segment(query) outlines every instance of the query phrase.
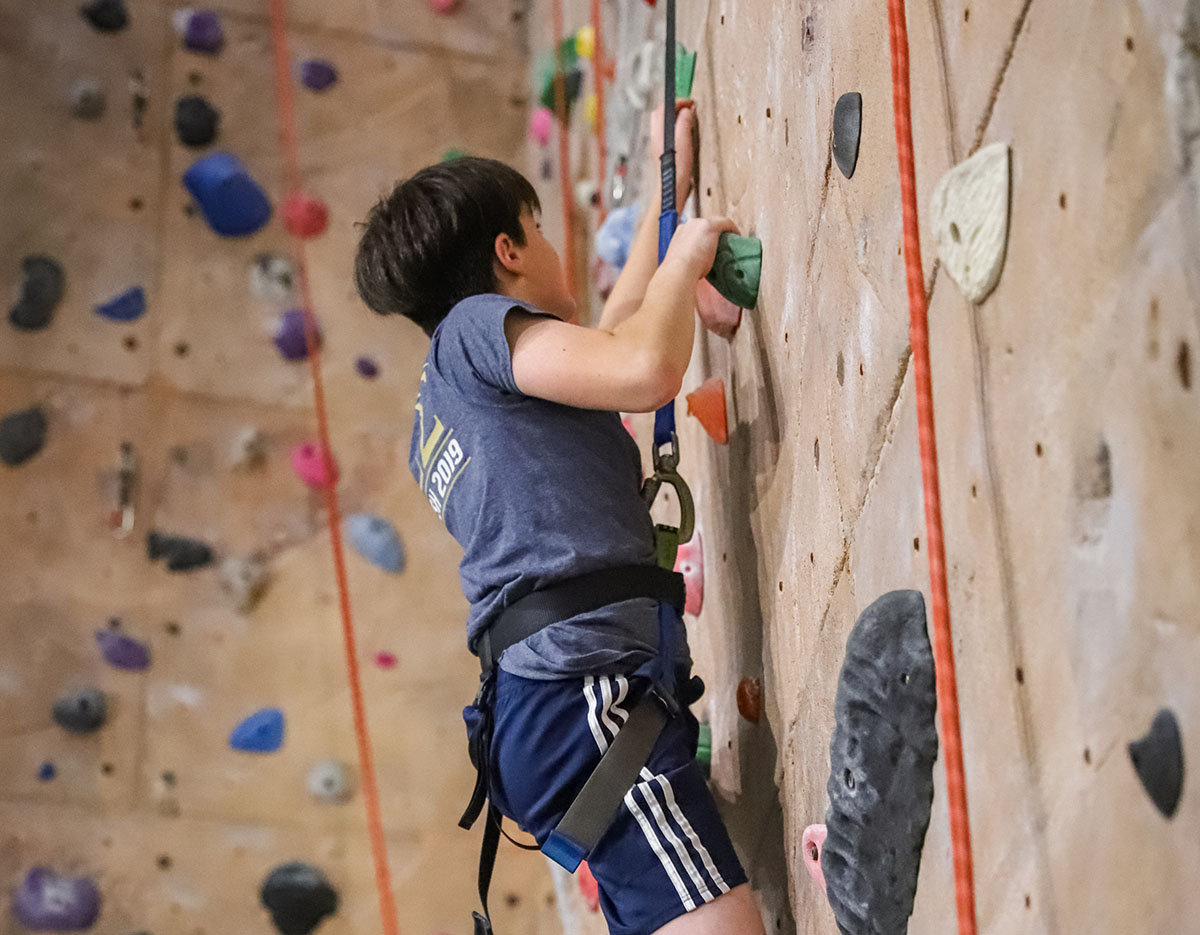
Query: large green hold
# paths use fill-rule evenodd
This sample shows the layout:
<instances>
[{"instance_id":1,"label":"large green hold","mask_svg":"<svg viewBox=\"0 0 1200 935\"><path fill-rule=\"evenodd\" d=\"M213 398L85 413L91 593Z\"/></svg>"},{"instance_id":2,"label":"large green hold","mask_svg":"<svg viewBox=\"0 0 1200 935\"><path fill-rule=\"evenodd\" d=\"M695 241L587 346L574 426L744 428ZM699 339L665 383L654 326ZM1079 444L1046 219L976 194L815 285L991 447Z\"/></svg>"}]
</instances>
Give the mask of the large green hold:
<instances>
[{"instance_id":1,"label":"large green hold","mask_svg":"<svg viewBox=\"0 0 1200 935\"><path fill-rule=\"evenodd\" d=\"M720 236L713 267L706 278L720 294L733 303L744 309L753 309L757 304L762 264L762 242L757 238L725 233Z\"/></svg>"},{"instance_id":2,"label":"large green hold","mask_svg":"<svg viewBox=\"0 0 1200 935\"><path fill-rule=\"evenodd\" d=\"M677 42L676 47L675 79L676 87L676 97L686 99L691 98L697 60L697 53L688 51L684 44Z\"/></svg>"}]
</instances>

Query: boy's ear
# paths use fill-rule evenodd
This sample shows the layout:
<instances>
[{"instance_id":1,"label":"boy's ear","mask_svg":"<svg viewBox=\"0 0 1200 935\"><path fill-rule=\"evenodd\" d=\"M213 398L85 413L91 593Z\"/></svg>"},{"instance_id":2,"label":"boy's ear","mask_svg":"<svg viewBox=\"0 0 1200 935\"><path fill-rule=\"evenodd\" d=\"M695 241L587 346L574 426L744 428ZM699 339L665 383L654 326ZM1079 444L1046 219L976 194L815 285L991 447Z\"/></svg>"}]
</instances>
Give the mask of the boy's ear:
<instances>
[{"instance_id":1,"label":"boy's ear","mask_svg":"<svg viewBox=\"0 0 1200 935\"><path fill-rule=\"evenodd\" d=\"M524 271L523 252L510 235L503 232L497 235L494 244L494 254L497 262L510 274L519 275Z\"/></svg>"}]
</instances>

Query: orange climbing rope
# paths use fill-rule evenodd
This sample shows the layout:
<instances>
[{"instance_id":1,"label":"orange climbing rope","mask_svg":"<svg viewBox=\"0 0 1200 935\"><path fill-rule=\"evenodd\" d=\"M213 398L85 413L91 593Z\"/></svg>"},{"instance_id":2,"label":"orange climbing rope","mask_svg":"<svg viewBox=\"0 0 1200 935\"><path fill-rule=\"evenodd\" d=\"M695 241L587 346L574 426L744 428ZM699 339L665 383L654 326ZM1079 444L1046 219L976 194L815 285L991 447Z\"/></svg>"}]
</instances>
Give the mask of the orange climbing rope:
<instances>
[{"instance_id":1,"label":"orange climbing rope","mask_svg":"<svg viewBox=\"0 0 1200 935\"><path fill-rule=\"evenodd\" d=\"M371 745L367 727L341 535L341 515L335 480L323 486L340 609L363 792L384 935L398 935L399 931ZM293 195L301 192L294 102L287 44L284 0L269 0L276 88L286 192ZM321 370L320 340L313 311L304 240L296 237L294 246L299 283L303 302L306 341L312 374L319 443L323 458L326 478L334 478L334 466Z\"/></svg>"},{"instance_id":2,"label":"orange climbing rope","mask_svg":"<svg viewBox=\"0 0 1200 935\"><path fill-rule=\"evenodd\" d=\"M938 705L942 729L959 935L976 935L972 857L945 564L945 552L941 514L929 348L927 305L920 248L911 119L908 41L904 0L888 0L894 110L903 214L904 249L910 313L910 337L915 383L930 579Z\"/></svg>"},{"instance_id":3,"label":"orange climbing rope","mask_svg":"<svg viewBox=\"0 0 1200 935\"><path fill-rule=\"evenodd\" d=\"M590 16L594 37L592 61L596 100L596 117L595 128L597 155L598 199L599 222L603 223L607 215L606 203L604 194L607 178L606 106L605 89L609 66L605 56L605 47L603 41L602 14L601 0L591 0Z\"/></svg>"},{"instance_id":4,"label":"orange climbing rope","mask_svg":"<svg viewBox=\"0 0 1200 935\"><path fill-rule=\"evenodd\" d=\"M563 63L562 45L564 37L564 22L562 0L552 0L552 15L554 39L554 87L555 109L558 122L559 166L560 173L563 222L564 250L563 258L566 269L566 282L569 293L574 297L576 293L575 242L574 229L574 197L571 184L570 167L569 113L566 98L566 79Z\"/></svg>"}]
</instances>

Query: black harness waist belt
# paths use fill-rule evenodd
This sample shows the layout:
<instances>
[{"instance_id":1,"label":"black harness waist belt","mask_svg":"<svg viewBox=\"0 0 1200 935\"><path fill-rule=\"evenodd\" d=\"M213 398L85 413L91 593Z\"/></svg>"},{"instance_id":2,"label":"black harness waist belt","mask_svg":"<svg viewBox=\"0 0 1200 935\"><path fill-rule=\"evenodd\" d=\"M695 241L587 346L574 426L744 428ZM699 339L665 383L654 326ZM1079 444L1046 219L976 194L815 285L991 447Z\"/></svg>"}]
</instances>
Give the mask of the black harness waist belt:
<instances>
[{"instance_id":1,"label":"black harness waist belt","mask_svg":"<svg viewBox=\"0 0 1200 935\"><path fill-rule=\"evenodd\" d=\"M604 569L586 574L534 592L510 605L476 640L473 650L479 657L485 674L491 670L504 650L552 624L617 603L638 598L666 601L682 613L685 601L685 587L682 576L657 566L636 565Z\"/></svg>"}]
</instances>

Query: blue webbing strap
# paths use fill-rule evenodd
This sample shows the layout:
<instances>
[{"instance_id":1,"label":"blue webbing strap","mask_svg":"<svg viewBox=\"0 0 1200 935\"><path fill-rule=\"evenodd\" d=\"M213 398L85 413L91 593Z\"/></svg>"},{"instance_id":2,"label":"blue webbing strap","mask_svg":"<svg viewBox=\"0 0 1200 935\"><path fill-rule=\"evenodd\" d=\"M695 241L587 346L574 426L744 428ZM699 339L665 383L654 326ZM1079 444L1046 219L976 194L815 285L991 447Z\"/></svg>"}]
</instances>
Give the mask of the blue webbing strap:
<instances>
[{"instance_id":1,"label":"blue webbing strap","mask_svg":"<svg viewBox=\"0 0 1200 935\"><path fill-rule=\"evenodd\" d=\"M663 152L661 159L661 178L662 192L659 224L658 261L661 266L678 223L676 204L675 123L676 114L675 97L676 84L675 75L675 1L668 0L666 12L666 34L664 64ZM662 446L670 443L676 428L673 400L656 411L654 433L655 452Z\"/></svg>"}]
</instances>

